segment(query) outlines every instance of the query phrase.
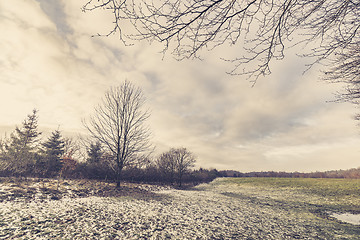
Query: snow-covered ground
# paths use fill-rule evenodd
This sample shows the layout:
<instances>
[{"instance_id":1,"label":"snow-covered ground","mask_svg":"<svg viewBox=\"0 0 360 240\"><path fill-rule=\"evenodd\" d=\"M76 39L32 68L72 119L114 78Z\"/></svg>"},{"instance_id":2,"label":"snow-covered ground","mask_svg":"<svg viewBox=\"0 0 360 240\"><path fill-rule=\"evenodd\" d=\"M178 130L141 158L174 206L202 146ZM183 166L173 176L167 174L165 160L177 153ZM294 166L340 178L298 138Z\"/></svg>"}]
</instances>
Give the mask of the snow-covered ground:
<instances>
[{"instance_id":1,"label":"snow-covered ground","mask_svg":"<svg viewBox=\"0 0 360 240\"><path fill-rule=\"evenodd\" d=\"M221 184L221 178L210 184L204 184L190 190L178 190L165 187L159 187L148 185L126 185L118 192L113 190L113 186L101 185L91 190L89 185L84 191L83 185L73 182L62 183L59 188L53 183L52 187L39 183L35 183L30 187L31 195L27 194L30 189L18 184L0 183L0 239L278 239L360 239L356 226L346 226L330 218L321 217L305 205L291 201L285 201L278 198L279 192L274 192L274 197L268 192L262 196L258 193L253 195L249 188L248 195L246 189L240 189L228 184ZM289 198L294 199L293 193L289 192Z\"/></svg>"},{"instance_id":2,"label":"snow-covered ground","mask_svg":"<svg viewBox=\"0 0 360 240\"><path fill-rule=\"evenodd\" d=\"M329 215L341 221L352 224L356 225L360 225L360 214L342 213L332 213Z\"/></svg>"}]
</instances>

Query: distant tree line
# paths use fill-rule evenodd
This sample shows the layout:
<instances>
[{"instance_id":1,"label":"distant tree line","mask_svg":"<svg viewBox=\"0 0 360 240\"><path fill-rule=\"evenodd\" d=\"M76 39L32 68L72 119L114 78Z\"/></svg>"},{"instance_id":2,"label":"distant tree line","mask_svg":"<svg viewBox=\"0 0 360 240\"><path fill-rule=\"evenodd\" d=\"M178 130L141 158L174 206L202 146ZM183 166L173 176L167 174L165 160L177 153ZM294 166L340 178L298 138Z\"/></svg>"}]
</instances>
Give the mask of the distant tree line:
<instances>
[{"instance_id":1,"label":"distant tree line","mask_svg":"<svg viewBox=\"0 0 360 240\"><path fill-rule=\"evenodd\" d=\"M114 156L98 141L85 143L85 147L74 139L63 137L60 130L54 130L48 138L43 141L41 138L42 133L38 129L38 110L33 110L22 123L21 127L16 127L13 133L8 137L0 140L0 177L28 177L51 178L57 177L70 178L82 178L104 180L117 182L118 178ZM216 169L193 169L196 159L192 152L183 147L181 148L172 148L156 157L151 157L148 155L133 155L131 161L123 167L122 171L121 180L135 182L147 182L176 185L181 186L185 183L188 184L196 184L204 182L209 182L218 177L273 177L296 178L349 178L360 179L360 168L356 168L347 170L339 170L320 172L305 173L295 172L277 172L273 171L261 172L252 172L244 173L232 170L217 171ZM81 147L85 148L86 152L83 157L79 152Z\"/></svg>"},{"instance_id":2,"label":"distant tree line","mask_svg":"<svg viewBox=\"0 0 360 240\"><path fill-rule=\"evenodd\" d=\"M338 170L319 172L320 171L308 173L292 172L277 172L273 171L261 172L252 172L244 173L237 171L231 170L227 170L219 171L218 174L221 177L268 177L291 178L343 178L356 179L360 179L360 168L351 168L353 169L343 170Z\"/></svg>"},{"instance_id":3,"label":"distant tree line","mask_svg":"<svg viewBox=\"0 0 360 240\"><path fill-rule=\"evenodd\" d=\"M192 153L185 148L171 148L168 152L162 153L159 157L152 159L146 156L139 156L136 160L134 164L128 165L122 170L122 180L134 182L149 182L171 184L175 184L181 187L183 183L187 183L195 184L203 182L208 182L213 180L219 176L218 171L214 169L210 170L201 168L197 170L193 170L195 159ZM117 180L116 172L112 168L111 164L107 164L111 161L111 156L101 148L101 143L92 143L88 149L86 162L81 164L80 171L85 178L106 179Z\"/></svg>"},{"instance_id":4,"label":"distant tree line","mask_svg":"<svg viewBox=\"0 0 360 240\"><path fill-rule=\"evenodd\" d=\"M118 175L115 158L114 154L98 141L95 142L87 141L81 144L73 139L63 137L60 130L54 130L44 142L41 138L42 133L38 129L38 110L33 110L32 114L29 114L20 127L16 127L13 133L0 141L0 177L7 177L11 176L18 177L28 177L51 178L57 177L70 178L83 178L114 181L118 182ZM157 157L152 158L148 155L135 154L130 157L129 164L123 165L121 180L139 182L149 182L171 184L181 186L185 183L192 184L211 181L218 176L218 170L209 170L201 168L197 170L193 170L194 164L196 160L193 154L185 148L173 148ZM81 147L85 147L86 151L85 156L81 157L79 153Z\"/></svg>"},{"instance_id":5,"label":"distant tree line","mask_svg":"<svg viewBox=\"0 0 360 240\"><path fill-rule=\"evenodd\" d=\"M313 177L360 178L360 169L341 171L319 172L313 173L259 172L243 173L236 171L223 171L219 172L215 169L209 170L201 168L194 171L196 159L193 153L184 147L172 148L156 157L152 157L149 130L143 123L150 117L148 111L143 109L145 99L141 89L136 87L126 80L122 85L110 89L105 95L101 104L96 107L94 113L88 120L83 122L89 133L89 137L80 142L71 138L65 138L59 129L53 131L47 139L41 140L42 133L38 130L38 112L35 108L23 122L21 127L16 127L14 131L10 136L0 140L0 176L32 177L51 178L57 177L72 178L83 178L107 180L116 182L116 186L120 187L120 181L153 182L175 184L181 187L184 183L191 184L211 181L217 177Z\"/></svg>"}]
</instances>

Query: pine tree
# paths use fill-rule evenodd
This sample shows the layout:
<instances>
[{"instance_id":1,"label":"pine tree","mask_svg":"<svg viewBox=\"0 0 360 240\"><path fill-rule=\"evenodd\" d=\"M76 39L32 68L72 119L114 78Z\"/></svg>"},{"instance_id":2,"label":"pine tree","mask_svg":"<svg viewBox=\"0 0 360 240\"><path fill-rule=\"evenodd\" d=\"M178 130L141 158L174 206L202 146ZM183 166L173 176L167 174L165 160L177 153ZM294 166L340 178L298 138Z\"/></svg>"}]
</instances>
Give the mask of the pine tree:
<instances>
[{"instance_id":1,"label":"pine tree","mask_svg":"<svg viewBox=\"0 0 360 240\"><path fill-rule=\"evenodd\" d=\"M60 171L62 167L62 162L61 162L64 152L65 143L63 139L59 130L55 130L52 134L48 139L47 141L42 144L43 148L42 153L42 163L43 167L45 167L46 176L51 177L57 175Z\"/></svg>"},{"instance_id":2,"label":"pine tree","mask_svg":"<svg viewBox=\"0 0 360 240\"><path fill-rule=\"evenodd\" d=\"M91 143L89 148L87 152L88 157L87 159L87 163L92 164L96 164L100 162L102 157L102 153L101 144L98 142L94 143Z\"/></svg>"},{"instance_id":3,"label":"pine tree","mask_svg":"<svg viewBox=\"0 0 360 240\"><path fill-rule=\"evenodd\" d=\"M37 153L39 149L38 144L40 140L39 137L42 133L38 131L38 119L37 112L38 112L35 108L32 113L23 121L21 128L17 127L14 132L10 135L10 139L3 141L2 145L2 156L6 164L6 170L13 174L18 175L27 175L32 172L38 155Z\"/></svg>"},{"instance_id":4,"label":"pine tree","mask_svg":"<svg viewBox=\"0 0 360 240\"><path fill-rule=\"evenodd\" d=\"M88 156L86 160L88 177L92 178L101 179L106 179L109 174L111 171L109 165L109 161L107 158L108 154L106 154L103 150L100 142L95 142L97 143L91 143L88 149L87 154Z\"/></svg>"}]
</instances>

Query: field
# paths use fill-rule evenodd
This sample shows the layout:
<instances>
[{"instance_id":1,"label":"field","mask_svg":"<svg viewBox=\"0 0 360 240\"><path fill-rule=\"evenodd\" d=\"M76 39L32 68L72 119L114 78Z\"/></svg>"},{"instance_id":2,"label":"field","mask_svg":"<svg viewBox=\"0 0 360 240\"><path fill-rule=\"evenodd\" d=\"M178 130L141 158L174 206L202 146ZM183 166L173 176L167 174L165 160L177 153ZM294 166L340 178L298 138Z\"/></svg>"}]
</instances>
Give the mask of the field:
<instances>
[{"instance_id":1,"label":"field","mask_svg":"<svg viewBox=\"0 0 360 240\"><path fill-rule=\"evenodd\" d=\"M332 213L360 213L360 180L328 179L291 179L269 178L220 178L208 184L203 184L187 190L178 190L170 187L142 184L123 184L121 190L115 190L113 184L101 182L79 180L75 181L64 180L59 183L55 180L38 181L34 179L25 181L1 179L0 186L0 239L360 239L360 226L342 222L332 217Z\"/></svg>"}]
</instances>

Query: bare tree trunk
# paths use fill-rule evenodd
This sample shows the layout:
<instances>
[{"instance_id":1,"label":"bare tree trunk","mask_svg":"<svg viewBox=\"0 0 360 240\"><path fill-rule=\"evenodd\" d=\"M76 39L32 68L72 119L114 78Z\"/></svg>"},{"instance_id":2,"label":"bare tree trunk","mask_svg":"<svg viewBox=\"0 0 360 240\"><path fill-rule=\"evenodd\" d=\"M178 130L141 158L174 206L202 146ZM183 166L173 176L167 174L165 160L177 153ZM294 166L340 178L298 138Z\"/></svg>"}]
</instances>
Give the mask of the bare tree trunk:
<instances>
[{"instance_id":1,"label":"bare tree trunk","mask_svg":"<svg viewBox=\"0 0 360 240\"><path fill-rule=\"evenodd\" d=\"M116 188L118 188L119 189L121 185L120 186L120 181L119 176L116 181Z\"/></svg>"},{"instance_id":2,"label":"bare tree trunk","mask_svg":"<svg viewBox=\"0 0 360 240\"><path fill-rule=\"evenodd\" d=\"M119 189L121 185L121 171L120 168L117 172L116 177L116 188Z\"/></svg>"},{"instance_id":3,"label":"bare tree trunk","mask_svg":"<svg viewBox=\"0 0 360 240\"><path fill-rule=\"evenodd\" d=\"M182 174L183 176L182 172L179 172L179 187L183 186L182 185Z\"/></svg>"}]
</instances>

